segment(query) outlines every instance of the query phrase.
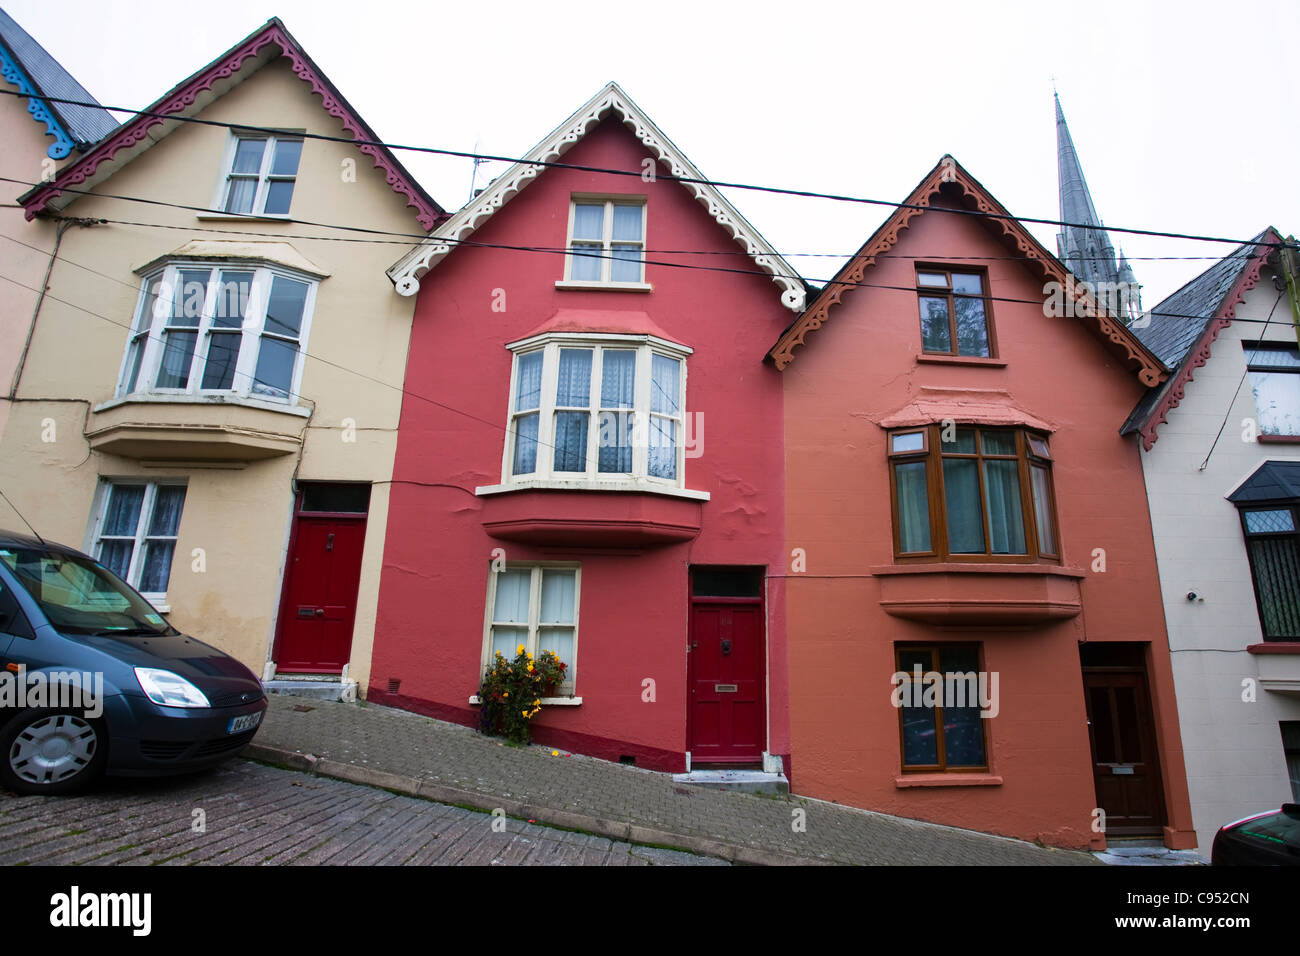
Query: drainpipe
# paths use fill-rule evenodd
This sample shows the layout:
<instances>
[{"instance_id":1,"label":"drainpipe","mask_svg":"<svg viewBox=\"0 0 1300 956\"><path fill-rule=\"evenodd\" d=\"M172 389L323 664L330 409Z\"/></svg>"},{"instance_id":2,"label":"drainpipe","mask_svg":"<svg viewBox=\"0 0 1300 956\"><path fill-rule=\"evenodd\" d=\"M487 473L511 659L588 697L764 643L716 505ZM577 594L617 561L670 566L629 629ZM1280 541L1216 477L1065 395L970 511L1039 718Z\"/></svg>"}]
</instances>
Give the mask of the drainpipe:
<instances>
[{"instance_id":1,"label":"drainpipe","mask_svg":"<svg viewBox=\"0 0 1300 956\"><path fill-rule=\"evenodd\" d=\"M54 264L57 258L63 235L70 226L75 225L86 227L97 225L102 220L70 217L57 219L55 244L51 252L46 271L33 312L26 338L14 375L7 398L11 401L15 400L21 377L34 335L37 320L47 292Z\"/></svg>"}]
</instances>

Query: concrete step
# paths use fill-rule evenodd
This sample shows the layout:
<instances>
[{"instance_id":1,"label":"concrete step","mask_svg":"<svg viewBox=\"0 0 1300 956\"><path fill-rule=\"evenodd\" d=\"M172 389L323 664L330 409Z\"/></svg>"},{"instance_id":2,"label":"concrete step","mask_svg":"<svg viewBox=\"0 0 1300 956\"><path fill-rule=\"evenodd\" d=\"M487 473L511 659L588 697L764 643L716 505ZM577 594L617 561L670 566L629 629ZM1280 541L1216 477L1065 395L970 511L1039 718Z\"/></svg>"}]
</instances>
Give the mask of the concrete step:
<instances>
[{"instance_id":1,"label":"concrete step","mask_svg":"<svg viewBox=\"0 0 1300 956\"><path fill-rule=\"evenodd\" d=\"M282 675L274 679L262 682L265 693L297 696L313 699L346 702L355 702L357 698L357 682L352 680L342 680L336 676L323 679L316 675L306 678L286 677Z\"/></svg>"},{"instance_id":2,"label":"concrete step","mask_svg":"<svg viewBox=\"0 0 1300 956\"><path fill-rule=\"evenodd\" d=\"M674 782L718 789L764 794L789 794L788 778L782 773L768 773L756 770L696 770L686 773L673 775Z\"/></svg>"}]
</instances>

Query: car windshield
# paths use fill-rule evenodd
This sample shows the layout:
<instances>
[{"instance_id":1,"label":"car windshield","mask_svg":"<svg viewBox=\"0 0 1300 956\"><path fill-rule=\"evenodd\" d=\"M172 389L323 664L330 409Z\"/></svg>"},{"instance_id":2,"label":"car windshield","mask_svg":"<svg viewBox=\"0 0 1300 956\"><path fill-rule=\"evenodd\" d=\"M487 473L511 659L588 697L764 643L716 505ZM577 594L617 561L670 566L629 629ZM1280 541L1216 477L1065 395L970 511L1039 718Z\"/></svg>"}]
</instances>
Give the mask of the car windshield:
<instances>
[{"instance_id":1,"label":"car windshield","mask_svg":"<svg viewBox=\"0 0 1300 956\"><path fill-rule=\"evenodd\" d=\"M172 630L155 609L136 592L100 564L87 558L54 551L12 547L0 549L0 559L30 596L36 601L51 624L59 630L83 634L168 634Z\"/></svg>"},{"instance_id":2,"label":"car windshield","mask_svg":"<svg viewBox=\"0 0 1300 956\"><path fill-rule=\"evenodd\" d=\"M1241 833L1263 841L1289 846L1300 847L1300 818L1283 812L1252 820L1242 825L1239 829Z\"/></svg>"}]
</instances>

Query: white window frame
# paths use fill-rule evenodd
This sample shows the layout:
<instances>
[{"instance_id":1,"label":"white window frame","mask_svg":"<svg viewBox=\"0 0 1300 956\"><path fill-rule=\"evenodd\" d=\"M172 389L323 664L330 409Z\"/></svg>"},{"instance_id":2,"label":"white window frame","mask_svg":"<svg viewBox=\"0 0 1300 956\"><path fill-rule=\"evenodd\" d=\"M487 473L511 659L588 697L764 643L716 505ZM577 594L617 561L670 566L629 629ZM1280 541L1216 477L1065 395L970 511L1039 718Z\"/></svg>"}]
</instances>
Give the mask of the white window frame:
<instances>
[{"instance_id":1,"label":"white window frame","mask_svg":"<svg viewBox=\"0 0 1300 956\"><path fill-rule=\"evenodd\" d=\"M85 550L98 561L103 529L112 488L117 485L145 485L145 492L137 522L131 561L125 580L139 591L145 545L149 540L172 540L174 545L179 541L179 525L176 536L149 536L148 529L156 503L158 488L163 487L184 487L188 498L188 482L184 479L153 479L122 477L118 478L101 478L96 491L91 523ZM166 592L141 592L142 595L159 610L166 612ZM178 551L174 547L171 566L168 571L169 584ZM126 536L113 536L111 540L124 540ZM180 519L184 520L184 504Z\"/></svg>"},{"instance_id":2,"label":"white window frame","mask_svg":"<svg viewBox=\"0 0 1300 956\"><path fill-rule=\"evenodd\" d=\"M142 280L134 318L121 365L115 396L225 396L297 406L319 279L313 276L263 262L233 261L176 260L147 273ZM289 395L282 397L252 390L273 279L278 276L308 285L298 337L298 350L290 380ZM200 387L207 359L223 272L254 272L254 276L243 326L240 353L230 389L204 389ZM201 315L194 329L197 335L186 388L163 388L155 385L165 349L164 334L182 272L186 270L208 270L209 276ZM138 339L143 343L144 352L133 391L126 390L131 371L133 347ZM152 311L148 309L150 285L161 277L161 293Z\"/></svg>"},{"instance_id":3,"label":"white window frame","mask_svg":"<svg viewBox=\"0 0 1300 956\"><path fill-rule=\"evenodd\" d=\"M573 646L573 658L566 670L566 678L556 689L556 698L575 698L580 626L581 584L581 564L560 562L505 562L504 571L530 571L528 636L525 645L529 654L537 655L540 630L542 571L574 571ZM486 601L481 661L479 675L484 674L493 659L492 631L495 621L495 607L499 574L497 570L490 568ZM517 623L499 622L502 627L519 627Z\"/></svg>"},{"instance_id":4,"label":"white window frame","mask_svg":"<svg viewBox=\"0 0 1300 956\"><path fill-rule=\"evenodd\" d=\"M509 386L509 406L502 464L502 488L543 484L594 489L627 490L630 485L644 490L685 491L687 360L693 349L651 335L566 333L549 333L506 345L514 354ZM603 350L636 351L633 409L632 474L598 472L602 355ZM554 470L556 399L561 349L592 349L592 379L589 391L587 466L585 472L558 472ZM521 414L534 414L531 410L520 413L516 406L520 357L540 351L543 355L536 469L532 473L513 475L513 467L517 434L516 421ZM649 475L649 420L667 417L677 422L675 478L670 479ZM652 357L657 354L679 361L681 370L676 417L651 411Z\"/></svg>"},{"instance_id":5,"label":"white window frame","mask_svg":"<svg viewBox=\"0 0 1300 956\"><path fill-rule=\"evenodd\" d=\"M558 288L616 289L648 291L653 288L645 279L646 266L645 261L648 204L645 195L580 194L572 194L568 216L564 278L555 282ZM573 252L576 209L579 205L592 205L603 204L604 212L602 229L601 276L599 280L573 279ZM639 240L614 240L612 236L613 228L613 208L617 205L638 206L641 210L641 235ZM641 254L640 278L634 282L611 280L613 262L612 253L615 247L637 247ZM590 242L594 240L579 238L578 242Z\"/></svg>"},{"instance_id":6,"label":"white window frame","mask_svg":"<svg viewBox=\"0 0 1300 956\"><path fill-rule=\"evenodd\" d=\"M269 134L256 131L232 130L223 156L222 173L216 186L210 208L225 216L283 219L290 218L290 213L264 213L270 182L285 181L293 182L296 195L297 169L293 176L274 175L270 172L276 145L279 141L293 141L304 142L304 130L287 130ZM231 181L234 176L233 167L240 139L264 140L262 160L257 177L257 184L251 209L248 213L226 212ZM252 178L251 174L247 175L241 174L240 178Z\"/></svg>"}]
</instances>

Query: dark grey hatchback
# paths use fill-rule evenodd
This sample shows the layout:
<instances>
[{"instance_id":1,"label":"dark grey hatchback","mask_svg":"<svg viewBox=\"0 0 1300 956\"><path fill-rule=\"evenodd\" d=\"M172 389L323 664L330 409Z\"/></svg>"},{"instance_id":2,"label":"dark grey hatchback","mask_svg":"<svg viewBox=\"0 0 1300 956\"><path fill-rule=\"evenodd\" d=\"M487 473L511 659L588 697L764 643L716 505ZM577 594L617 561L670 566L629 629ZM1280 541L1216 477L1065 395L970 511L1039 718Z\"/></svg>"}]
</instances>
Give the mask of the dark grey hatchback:
<instances>
[{"instance_id":1,"label":"dark grey hatchback","mask_svg":"<svg viewBox=\"0 0 1300 956\"><path fill-rule=\"evenodd\" d=\"M200 770L237 753L255 734L268 705L261 684L249 669L227 654L173 629L141 595L94 559L74 549L24 535L0 531L0 747L0 785L16 792L54 794L79 790L102 773L129 776L159 775Z\"/></svg>"}]
</instances>

